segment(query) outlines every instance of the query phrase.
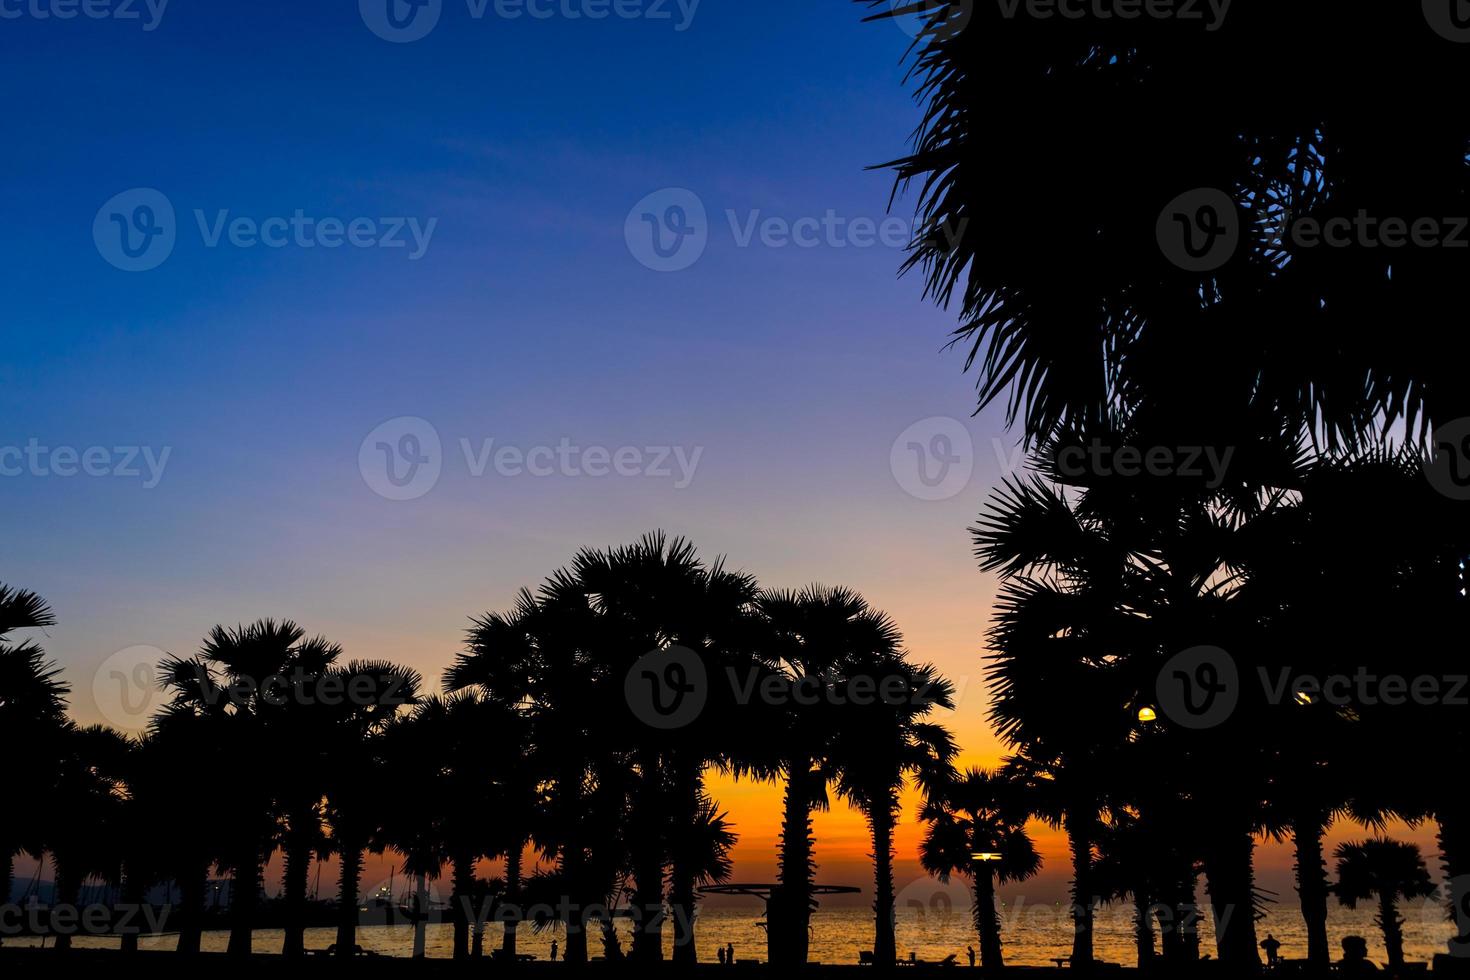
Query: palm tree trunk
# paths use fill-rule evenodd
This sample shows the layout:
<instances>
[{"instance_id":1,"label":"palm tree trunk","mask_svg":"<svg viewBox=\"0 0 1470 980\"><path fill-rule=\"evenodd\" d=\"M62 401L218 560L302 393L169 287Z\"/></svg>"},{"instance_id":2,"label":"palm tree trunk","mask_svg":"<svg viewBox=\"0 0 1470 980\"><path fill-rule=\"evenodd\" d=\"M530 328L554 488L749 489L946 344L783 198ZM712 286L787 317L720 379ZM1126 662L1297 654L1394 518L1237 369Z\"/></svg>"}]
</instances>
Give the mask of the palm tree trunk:
<instances>
[{"instance_id":1,"label":"palm tree trunk","mask_svg":"<svg viewBox=\"0 0 1470 980\"><path fill-rule=\"evenodd\" d=\"M1398 915L1396 895L1392 889L1386 889L1379 897L1379 909L1377 920L1384 934L1386 953L1390 970L1397 971L1401 970L1404 960L1402 927L1403 921Z\"/></svg>"},{"instance_id":2,"label":"palm tree trunk","mask_svg":"<svg viewBox=\"0 0 1470 980\"><path fill-rule=\"evenodd\" d=\"M1449 807L1441 807L1436 814L1439 824L1438 843L1442 856L1445 882L1457 934L1449 943L1449 951L1453 956L1470 956L1470 907L1470 832L1470 825L1463 821L1463 808L1451 803Z\"/></svg>"},{"instance_id":3,"label":"palm tree trunk","mask_svg":"<svg viewBox=\"0 0 1470 980\"><path fill-rule=\"evenodd\" d=\"M1324 971L1330 967L1331 957L1327 928L1329 887L1322 845L1325 821L1316 813L1297 818L1293 826L1298 894L1307 935L1307 962L1313 970Z\"/></svg>"},{"instance_id":4,"label":"palm tree trunk","mask_svg":"<svg viewBox=\"0 0 1470 980\"><path fill-rule=\"evenodd\" d=\"M1094 898L1092 883L1092 845L1091 826L1093 822L1091 805L1068 809L1063 817L1064 829L1068 837L1072 856L1073 874L1072 888L1074 932L1071 964L1072 968L1089 968L1093 962Z\"/></svg>"},{"instance_id":5,"label":"palm tree trunk","mask_svg":"<svg viewBox=\"0 0 1470 980\"><path fill-rule=\"evenodd\" d=\"M139 931L146 920L140 913L146 896L146 891L142 879L129 869L125 869L125 875L120 893L121 901L125 909L130 907L132 911L127 929L120 934L120 952L124 954L137 954L139 947Z\"/></svg>"},{"instance_id":6,"label":"palm tree trunk","mask_svg":"<svg viewBox=\"0 0 1470 980\"><path fill-rule=\"evenodd\" d=\"M583 880L585 873L585 859L580 847L574 844L564 850L562 869L567 896L573 901L566 923L566 938L563 961L569 964L578 965L586 963L588 958L588 947L586 907L581 901L586 889Z\"/></svg>"},{"instance_id":7,"label":"palm tree trunk","mask_svg":"<svg viewBox=\"0 0 1470 980\"><path fill-rule=\"evenodd\" d=\"M252 934L258 905L262 869L258 861L258 853L252 848L248 856L236 867L232 882L230 908L231 926L227 952L230 956L248 958L252 952Z\"/></svg>"},{"instance_id":8,"label":"palm tree trunk","mask_svg":"<svg viewBox=\"0 0 1470 980\"><path fill-rule=\"evenodd\" d=\"M803 756L789 761L779 845L779 886L773 893L767 907L768 957L773 966L801 966L807 962L814 872L811 819L812 777L810 761Z\"/></svg>"},{"instance_id":9,"label":"palm tree trunk","mask_svg":"<svg viewBox=\"0 0 1470 980\"><path fill-rule=\"evenodd\" d=\"M877 968L892 968L896 962L895 907L892 836L898 803L892 792L886 790L870 805L868 817L872 836L875 892L874 910L875 916L875 935L873 947L873 963Z\"/></svg>"},{"instance_id":10,"label":"palm tree trunk","mask_svg":"<svg viewBox=\"0 0 1470 980\"><path fill-rule=\"evenodd\" d=\"M1248 818L1245 822L1233 821L1233 828L1228 824L1211 834L1210 852L1206 860L1207 889L1214 914L1217 954L1220 961L1233 970L1257 969L1260 959L1255 936L1253 861L1254 840L1250 833Z\"/></svg>"},{"instance_id":11,"label":"palm tree trunk","mask_svg":"<svg viewBox=\"0 0 1470 980\"><path fill-rule=\"evenodd\" d=\"M692 966L697 963L696 932L696 884L698 855L691 853L686 833L673 854L670 879L670 903L673 915L673 938L672 961L683 966ZM677 782L679 819L683 827L691 828L698 824L702 792L703 762L685 758L674 771Z\"/></svg>"},{"instance_id":12,"label":"palm tree trunk","mask_svg":"<svg viewBox=\"0 0 1470 980\"><path fill-rule=\"evenodd\" d=\"M469 955L469 936L474 900L474 861L471 855L460 853L453 859L452 904L453 938L452 955L455 960L467 959Z\"/></svg>"},{"instance_id":13,"label":"palm tree trunk","mask_svg":"<svg viewBox=\"0 0 1470 980\"><path fill-rule=\"evenodd\" d=\"M1134 892L1135 914L1135 935L1137 959L1137 967L1141 970L1150 968L1154 962L1156 949L1155 938L1150 911L1152 904L1152 898L1144 889L1135 887Z\"/></svg>"},{"instance_id":14,"label":"palm tree trunk","mask_svg":"<svg viewBox=\"0 0 1470 980\"><path fill-rule=\"evenodd\" d=\"M1001 937L1001 924L995 901L995 884L992 870L988 864L981 862L974 872L972 917L979 937L981 965L985 970L999 970L1004 967Z\"/></svg>"},{"instance_id":15,"label":"palm tree trunk","mask_svg":"<svg viewBox=\"0 0 1470 980\"><path fill-rule=\"evenodd\" d=\"M414 928L412 959L423 959L426 955L426 931L429 902L427 875L421 871L415 875Z\"/></svg>"},{"instance_id":16,"label":"palm tree trunk","mask_svg":"<svg viewBox=\"0 0 1470 980\"><path fill-rule=\"evenodd\" d=\"M303 958L305 954L304 940L306 907L310 865L312 857L312 836L300 827L290 831L283 852L283 884L285 917L282 953L287 959Z\"/></svg>"},{"instance_id":17,"label":"palm tree trunk","mask_svg":"<svg viewBox=\"0 0 1470 980\"><path fill-rule=\"evenodd\" d=\"M520 918L523 913L520 896L524 838L518 838L507 852L505 872L505 901L509 907L509 914L503 917L503 927L502 954L507 964L512 964L516 961L517 949L517 931Z\"/></svg>"},{"instance_id":18,"label":"palm tree trunk","mask_svg":"<svg viewBox=\"0 0 1470 980\"><path fill-rule=\"evenodd\" d=\"M179 929L176 953L187 956L198 954L201 947L203 920L203 908L207 889L208 863L201 869L188 868L178 883L180 896L179 915Z\"/></svg>"},{"instance_id":19,"label":"palm tree trunk","mask_svg":"<svg viewBox=\"0 0 1470 980\"><path fill-rule=\"evenodd\" d=\"M647 828L630 842L631 860L635 881L633 904L634 917L630 961L637 963L660 962L663 957L662 944L663 888L665 837L655 829L665 826L662 812L663 802L659 786L662 770L658 752L649 750L640 753L638 768L640 773L635 793L634 824Z\"/></svg>"},{"instance_id":20,"label":"palm tree trunk","mask_svg":"<svg viewBox=\"0 0 1470 980\"><path fill-rule=\"evenodd\" d=\"M338 921L336 937L336 957L349 958L355 954L360 884L363 867L363 852L356 844L344 841L342 845L338 878Z\"/></svg>"},{"instance_id":21,"label":"palm tree trunk","mask_svg":"<svg viewBox=\"0 0 1470 980\"><path fill-rule=\"evenodd\" d=\"M80 901L81 879L73 873L70 861L53 854L54 874L52 908L53 912L61 906L69 906L74 913L78 908ZM54 946L55 950L69 950L71 946L71 930L63 931L55 929L55 919L53 914L52 927L55 940Z\"/></svg>"}]
</instances>

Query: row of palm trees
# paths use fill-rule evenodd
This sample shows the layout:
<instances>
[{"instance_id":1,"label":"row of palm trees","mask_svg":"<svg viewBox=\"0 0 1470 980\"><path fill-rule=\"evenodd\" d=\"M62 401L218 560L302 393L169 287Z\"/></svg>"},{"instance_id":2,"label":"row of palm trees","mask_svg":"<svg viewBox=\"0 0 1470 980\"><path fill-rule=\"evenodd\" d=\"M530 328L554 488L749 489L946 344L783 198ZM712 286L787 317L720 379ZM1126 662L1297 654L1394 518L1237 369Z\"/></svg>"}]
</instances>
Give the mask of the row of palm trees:
<instances>
[{"instance_id":1,"label":"row of palm trees","mask_svg":"<svg viewBox=\"0 0 1470 980\"><path fill-rule=\"evenodd\" d=\"M700 560L690 543L655 533L627 547L583 552L508 610L478 616L436 695L414 671L387 662L345 661L340 647L282 620L212 629L196 655L165 659L158 674L168 698L139 739L66 720L66 687L34 642L0 643L0 719L6 744L29 746L17 783L37 806L6 811L0 833L8 877L17 854L50 854L58 903L76 904L88 878L109 882L134 901L162 882L176 885L180 952L199 950L207 879L212 869L231 876L229 952L249 955L268 858L280 853L285 956L304 956L311 864L330 855L339 859L339 955L353 954L365 853L392 850L419 885L448 872L456 958L481 954L486 916L505 921L501 955L515 957L520 910L536 908L530 927L564 926L566 961L586 962L593 941L606 959L662 960L666 927L678 963L695 959L695 910L700 887L729 879L734 830L705 785L712 769L785 785L779 887L768 913L773 961L805 962L815 867L811 815L834 795L862 811L872 832L875 882L875 958L894 961L893 836L902 789L912 780L936 793L952 775L953 740L932 714L953 705L951 687L931 667L910 661L894 622L849 590L814 586L797 592L762 591L751 576ZM645 724L624 694L629 671L674 651L698 657L708 688L699 717L672 731ZM52 614L31 592L0 594L0 632L50 625ZM826 694L815 698L751 696L808 682ZM623 951L612 909L634 918L631 948ZM476 874L480 860L503 858L504 876L487 882Z\"/></svg>"}]
</instances>

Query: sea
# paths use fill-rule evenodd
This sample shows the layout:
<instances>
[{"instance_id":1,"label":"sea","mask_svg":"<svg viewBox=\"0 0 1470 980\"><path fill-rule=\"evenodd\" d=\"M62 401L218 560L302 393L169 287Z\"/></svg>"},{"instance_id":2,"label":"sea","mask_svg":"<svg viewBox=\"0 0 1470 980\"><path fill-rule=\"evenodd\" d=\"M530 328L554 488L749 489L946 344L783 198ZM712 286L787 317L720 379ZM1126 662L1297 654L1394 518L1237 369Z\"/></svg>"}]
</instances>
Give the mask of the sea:
<instances>
[{"instance_id":1,"label":"sea","mask_svg":"<svg viewBox=\"0 0 1470 980\"><path fill-rule=\"evenodd\" d=\"M962 966L968 963L967 947L979 947L967 907L900 903L896 916L897 947L901 958L935 963L953 955ZM1001 908L1005 957L1009 964L1046 966L1071 952L1071 923L1065 906L1012 901ZM696 943L700 961L716 962L718 948L733 945L737 961L766 959L762 908L726 906L702 910L696 920ZM861 951L872 949L873 913L869 908L847 907L817 910L812 921L810 960L831 964L856 964ZM1416 900L1402 905L1408 959L1426 961L1445 950L1454 931L1439 904ZM1100 959L1131 966L1136 960L1131 907L1111 904L1098 910L1093 948ZM1371 959L1384 963L1382 932L1373 922L1373 908L1350 910L1334 906L1330 911L1329 932L1336 959L1341 938L1354 933L1367 939ZM1257 923L1258 939L1271 933L1282 943L1281 956L1290 959L1306 955L1305 931L1297 909L1277 905ZM413 929L404 925L364 925L357 932L362 948L385 956L406 957L412 954ZM518 936L518 951L543 960L550 958L553 942L564 951L566 938L559 928L536 932L523 925ZM446 959L452 953L452 927L445 921L427 925L427 956ZM335 941L335 929L311 927L306 934L307 949L324 949ZM275 953L280 947L283 935L279 929L254 933L255 950ZM175 935L144 936L139 943L143 949L173 949ZM73 944L79 947L117 947L116 937L77 936ZM202 947L208 951L224 951L228 937L227 932L206 932ZM1207 914L1200 926L1202 952L1213 950L1213 932ZM499 948L501 927L492 921L487 927L486 949ZM42 945L35 937L5 937L5 946ZM618 920L624 950L628 950L631 922ZM600 938L594 935L590 951L601 954ZM671 944L671 929L665 928L665 945Z\"/></svg>"}]
</instances>

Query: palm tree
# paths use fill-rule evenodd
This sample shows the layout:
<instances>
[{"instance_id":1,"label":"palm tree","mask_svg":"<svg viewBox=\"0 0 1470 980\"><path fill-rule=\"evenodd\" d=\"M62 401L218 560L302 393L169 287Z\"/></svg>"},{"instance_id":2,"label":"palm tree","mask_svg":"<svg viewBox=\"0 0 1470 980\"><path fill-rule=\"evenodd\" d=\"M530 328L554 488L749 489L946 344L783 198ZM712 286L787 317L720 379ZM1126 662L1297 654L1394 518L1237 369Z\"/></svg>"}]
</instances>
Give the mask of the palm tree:
<instances>
[{"instance_id":1,"label":"palm tree","mask_svg":"<svg viewBox=\"0 0 1470 980\"><path fill-rule=\"evenodd\" d=\"M423 679L416 671L384 661L352 661L337 671L345 689L356 689L364 695L345 703L340 723L331 730L330 764L325 774L325 815L331 830L331 848L339 857L337 955L344 958L355 955L363 854L381 838L378 807L374 804L383 792L378 779L381 762L379 750L382 736L401 708L416 704Z\"/></svg>"},{"instance_id":2,"label":"palm tree","mask_svg":"<svg viewBox=\"0 0 1470 980\"><path fill-rule=\"evenodd\" d=\"M544 775L546 803L541 842L557 862L556 886L563 888L562 902L572 908L565 943L565 961L576 964L587 961L587 910L598 902L601 888L595 855L584 835L596 772L612 777L612 757L617 751L604 735L615 729L606 721L610 706L621 701L622 681L596 653L598 619L575 577L560 571L547 580L536 594L524 589L509 614L488 613L472 622L466 650L446 674L445 689L474 687L503 702L519 706L534 733L534 770Z\"/></svg>"},{"instance_id":3,"label":"palm tree","mask_svg":"<svg viewBox=\"0 0 1470 980\"><path fill-rule=\"evenodd\" d=\"M222 842L214 837L222 827L218 809L229 802L225 794L213 788L202 789L193 774L225 771L232 761L223 754L228 743L217 730L222 718L195 712L191 706L176 703L166 705L151 719L127 785L134 801L141 809L146 827L141 836L162 879L177 883L179 898L174 914L178 930L177 952L188 955L200 953L208 876Z\"/></svg>"},{"instance_id":4,"label":"palm tree","mask_svg":"<svg viewBox=\"0 0 1470 980\"><path fill-rule=\"evenodd\" d=\"M1378 912L1374 921L1383 931L1388 961L1391 969L1400 970L1404 963L1402 924L1397 908L1398 900L1433 896L1437 893L1417 846L1389 839L1376 838L1341 844L1335 851L1338 881L1332 888L1340 903L1351 910L1360 902L1377 896Z\"/></svg>"},{"instance_id":5,"label":"palm tree","mask_svg":"<svg viewBox=\"0 0 1470 980\"><path fill-rule=\"evenodd\" d=\"M64 728L69 686L59 679L60 668L46 660L44 651L29 639L15 645L6 639L15 630L42 629L55 623L54 613L38 595L0 583L0 744L26 747L26 751L13 754L8 779L13 785L16 799L31 799L32 806L0 808L0 857L4 873L0 885L0 903L10 902L15 857L23 852L38 855L40 826L34 816L56 769L58 746Z\"/></svg>"},{"instance_id":6,"label":"palm tree","mask_svg":"<svg viewBox=\"0 0 1470 980\"><path fill-rule=\"evenodd\" d=\"M955 748L951 735L943 726L927 719L936 708L953 708L953 687L929 665L913 665L900 655L884 655L855 668L839 685L837 703L845 706L834 753L837 769L836 785L840 795L864 814L871 834L874 864L875 912L874 964L890 968L896 961L893 861L893 832L900 813L900 793L911 777L927 794L950 779Z\"/></svg>"},{"instance_id":7,"label":"palm tree","mask_svg":"<svg viewBox=\"0 0 1470 980\"><path fill-rule=\"evenodd\" d=\"M80 908L83 885L91 876L116 879L122 858L116 843L124 826L125 778L132 744L126 736L102 725L80 728L69 724L61 739L61 758L56 777L52 808L45 815L44 841L54 867L54 905ZM70 932L57 931L55 949L66 950L72 945Z\"/></svg>"},{"instance_id":8,"label":"palm tree","mask_svg":"<svg viewBox=\"0 0 1470 980\"><path fill-rule=\"evenodd\" d=\"M301 927L310 858L319 841L321 755L306 738L314 737L315 699L291 693L301 684L313 684L322 678L340 654L340 648L320 638L306 639L304 630L293 622L264 619L248 626L216 626L205 639L199 655L190 659L170 658L159 668L166 688L174 693L171 711L211 718L210 730L222 741L227 756L254 760L252 765L237 766L229 787L230 805L223 814L229 840L220 865L232 870L230 954L249 957L264 864L284 826L286 850L285 889L288 923L283 951L292 956L301 952Z\"/></svg>"},{"instance_id":9,"label":"palm tree","mask_svg":"<svg viewBox=\"0 0 1470 980\"><path fill-rule=\"evenodd\" d=\"M973 894L972 914L980 945L982 967L990 971L1003 968L1000 918L996 908L996 884L1024 881L1038 873L1042 861L1025 829L1027 812L1021 783L1004 772L993 772L972 768L950 783L936 787L923 806L919 817L930 825L920 847L920 860L924 870L946 884L954 873L971 879Z\"/></svg>"},{"instance_id":10,"label":"palm tree","mask_svg":"<svg viewBox=\"0 0 1470 980\"><path fill-rule=\"evenodd\" d=\"M767 769L785 777L782 825L778 845L780 881L767 906L768 942L772 964L802 965L807 959L815 867L811 822L813 810L827 808L827 784L835 773L831 764L838 721L831 699L819 694L858 666L896 653L902 640L893 622L852 590L813 585L797 592L767 590L760 595L760 606L771 630L765 642L780 678L798 695L754 725L755 736L769 736L768 765L750 767L762 773Z\"/></svg>"}]
</instances>

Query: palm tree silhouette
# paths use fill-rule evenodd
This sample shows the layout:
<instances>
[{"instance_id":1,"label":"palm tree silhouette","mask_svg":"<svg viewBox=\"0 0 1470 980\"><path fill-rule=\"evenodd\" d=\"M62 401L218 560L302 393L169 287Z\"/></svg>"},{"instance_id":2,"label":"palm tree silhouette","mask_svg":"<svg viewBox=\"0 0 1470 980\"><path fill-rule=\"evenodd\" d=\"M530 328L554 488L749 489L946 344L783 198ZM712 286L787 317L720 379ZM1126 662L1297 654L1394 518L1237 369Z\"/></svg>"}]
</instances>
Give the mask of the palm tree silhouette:
<instances>
[{"instance_id":1,"label":"palm tree silhouette","mask_svg":"<svg viewBox=\"0 0 1470 980\"><path fill-rule=\"evenodd\" d=\"M383 734L401 709L417 703L423 678L415 671L384 661L352 661L337 671L344 689L358 689L363 696L345 703L339 723L330 730L329 764L324 774L325 816L331 830L331 849L339 858L336 952L339 957L353 957L357 944L360 889L364 850L383 850L379 807L374 804L384 791L376 779L382 764L380 749Z\"/></svg>"},{"instance_id":2,"label":"palm tree silhouette","mask_svg":"<svg viewBox=\"0 0 1470 980\"><path fill-rule=\"evenodd\" d=\"M1341 904L1349 908L1356 908L1358 902L1377 897L1378 909L1374 921L1383 931L1388 961L1391 969L1402 969L1404 962L1402 920L1397 907L1399 900L1433 896L1437 893L1417 846L1389 839L1375 838L1341 844L1335 852L1338 880L1332 889Z\"/></svg>"},{"instance_id":3,"label":"palm tree silhouette","mask_svg":"<svg viewBox=\"0 0 1470 980\"><path fill-rule=\"evenodd\" d=\"M836 702L844 707L836 741L836 786L840 795L864 814L872 837L875 887L873 961L878 967L891 967L896 961L893 859L893 832L900 813L899 793L911 777L926 794L949 779L956 749L949 731L928 719L936 708L954 708L952 686L929 665L910 664L899 652L876 656L853 668L840 683Z\"/></svg>"},{"instance_id":4,"label":"palm tree silhouette","mask_svg":"<svg viewBox=\"0 0 1470 980\"><path fill-rule=\"evenodd\" d=\"M765 643L782 679L802 693L756 724L756 733L771 738L768 769L785 777L782 825L778 845L780 886L771 896L767 906L768 944L773 965L798 965L806 963L816 868L811 827L812 811L828 807L827 786L835 774L833 759L837 726L841 720L830 698L811 695L843 679L852 670L876 658L896 655L902 639L892 621L852 590L813 585L799 591L766 590L759 600L771 632Z\"/></svg>"},{"instance_id":5,"label":"palm tree silhouette","mask_svg":"<svg viewBox=\"0 0 1470 980\"><path fill-rule=\"evenodd\" d=\"M980 945L981 966L989 971L1003 968L1001 924L996 905L996 884L1023 881L1039 873L1042 861L1024 827L1028 814L1023 784L1005 772L972 768L951 782L934 787L919 816L930 825L919 849L923 869L946 884L954 873L971 879L973 894L972 914Z\"/></svg>"},{"instance_id":6,"label":"palm tree silhouette","mask_svg":"<svg viewBox=\"0 0 1470 980\"><path fill-rule=\"evenodd\" d=\"M46 787L56 771L58 744L65 727L69 686L59 679L60 668L47 660L43 650L29 638L17 644L9 641L9 635L18 630L43 629L56 623L50 607L36 594L0 583L0 744L28 747L26 751L14 753L8 765L17 798L46 799ZM0 886L0 904L10 902L15 857L25 852L39 857L41 824L33 807L0 807L0 852L4 873Z\"/></svg>"}]
</instances>

